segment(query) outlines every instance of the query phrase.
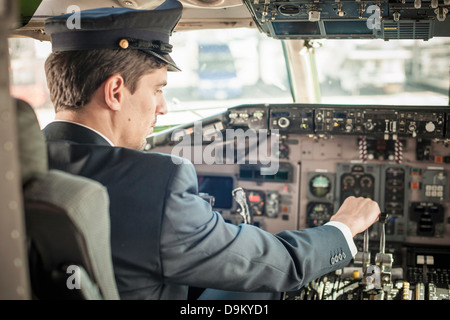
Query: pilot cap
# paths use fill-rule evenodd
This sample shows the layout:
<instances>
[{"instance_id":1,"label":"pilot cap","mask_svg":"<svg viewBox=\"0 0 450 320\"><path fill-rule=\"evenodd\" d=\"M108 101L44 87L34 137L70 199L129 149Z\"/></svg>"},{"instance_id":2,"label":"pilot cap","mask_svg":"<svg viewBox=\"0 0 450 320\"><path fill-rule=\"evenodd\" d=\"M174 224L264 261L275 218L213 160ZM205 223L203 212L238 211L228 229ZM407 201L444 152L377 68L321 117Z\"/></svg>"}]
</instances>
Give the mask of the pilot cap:
<instances>
[{"instance_id":1,"label":"pilot cap","mask_svg":"<svg viewBox=\"0 0 450 320\"><path fill-rule=\"evenodd\" d=\"M45 21L45 32L51 36L52 46L52 51L67 51L101 49L139 50L155 57L167 63L169 71L181 71L169 54L172 50L172 45L169 44L169 38L182 15L182 6L180 2L175 0L167 0L154 10L143 10L109 7L85 10L52 17Z\"/></svg>"}]
</instances>

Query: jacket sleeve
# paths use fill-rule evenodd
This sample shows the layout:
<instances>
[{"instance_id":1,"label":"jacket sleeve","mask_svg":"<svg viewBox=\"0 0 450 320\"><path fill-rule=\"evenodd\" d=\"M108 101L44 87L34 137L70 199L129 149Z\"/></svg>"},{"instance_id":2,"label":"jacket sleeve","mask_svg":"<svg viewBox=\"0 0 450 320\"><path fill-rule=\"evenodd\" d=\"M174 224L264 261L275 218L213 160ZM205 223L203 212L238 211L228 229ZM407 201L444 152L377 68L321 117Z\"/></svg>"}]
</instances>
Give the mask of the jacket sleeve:
<instances>
[{"instance_id":1,"label":"jacket sleeve","mask_svg":"<svg viewBox=\"0 0 450 320\"><path fill-rule=\"evenodd\" d=\"M211 211L209 204L198 196L197 176L194 167L189 161L185 161L175 167L166 194L161 237L161 260L164 280L168 283L189 285L198 287L240 291L250 291L277 292L297 290L309 282L324 274L342 268L350 262L352 255L344 236L339 229L331 225L296 231L284 231L274 235L252 225L235 225L225 222L219 213Z\"/></svg>"}]
</instances>

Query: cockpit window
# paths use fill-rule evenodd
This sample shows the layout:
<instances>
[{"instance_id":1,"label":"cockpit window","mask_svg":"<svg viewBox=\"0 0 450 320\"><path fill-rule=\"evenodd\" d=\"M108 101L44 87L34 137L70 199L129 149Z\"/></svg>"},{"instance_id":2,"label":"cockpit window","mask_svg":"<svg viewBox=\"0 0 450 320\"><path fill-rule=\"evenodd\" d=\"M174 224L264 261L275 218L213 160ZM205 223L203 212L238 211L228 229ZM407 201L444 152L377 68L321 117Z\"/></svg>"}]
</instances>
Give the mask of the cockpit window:
<instances>
[{"instance_id":1,"label":"cockpit window","mask_svg":"<svg viewBox=\"0 0 450 320\"><path fill-rule=\"evenodd\" d=\"M380 40L326 40L316 41L313 45L315 53L318 79L320 86L320 102L334 104L428 105L449 105L450 40L446 38L434 38L427 41L419 40L394 40L388 41Z\"/></svg>"},{"instance_id":2,"label":"cockpit window","mask_svg":"<svg viewBox=\"0 0 450 320\"><path fill-rule=\"evenodd\" d=\"M45 77L44 64L47 57L51 51L51 44L48 42L39 41L29 38L9 38L10 64L10 92L12 96L27 101L35 110L39 120L41 127L53 120L54 116L53 106L51 104Z\"/></svg>"},{"instance_id":3,"label":"cockpit window","mask_svg":"<svg viewBox=\"0 0 450 320\"><path fill-rule=\"evenodd\" d=\"M313 76L306 78L298 78L303 74L286 65L284 41L271 38L254 29L240 28L241 29L181 31L173 33L171 41L174 47L171 55L183 72L168 72L168 84L164 91L169 113L159 117L156 132L171 126L191 122L220 113L228 108L244 104L305 102L331 104L391 105L449 105L450 40L446 38L433 38L428 41L418 40L322 40L306 41L306 46L296 53L307 57L309 73ZM9 42L11 55L11 95L27 100L36 110L41 126L45 126L54 116L53 107L50 102L44 72L45 59L51 51L51 43L25 38L10 38ZM291 83L303 86L314 86L314 100L301 96L296 97ZM302 40L288 40L293 42Z\"/></svg>"},{"instance_id":4,"label":"cockpit window","mask_svg":"<svg viewBox=\"0 0 450 320\"><path fill-rule=\"evenodd\" d=\"M183 72L168 72L168 84L164 89L169 113L158 118L158 123L155 132L170 126L191 122L223 111L232 106L249 103L293 103L281 41L269 38L255 29L242 28L226 30L203 30L183 32L174 32L170 40L173 45L172 57ZM42 127L53 119L53 108L49 101L29 95L30 87L37 89L48 97L45 76L43 79L45 57L51 52L51 46L35 40L22 38L12 38L9 43L12 54L12 72L11 87L13 95L25 99L35 107Z\"/></svg>"},{"instance_id":5,"label":"cockpit window","mask_svg":"<svg viewBox=\"0 0 450 320\"><path fill-rule=\"evenodd\" d=\"M171 42L175 46L171 55L183 72L169 72L168 77L168 86L164 89L169 111L167 115L158 118L158 125L170 125L191 122L223 111L230 107L250 103L291 103L293 100L281 41L267 37L255 29L242 28L226 30L203 30L183 32L176 32L172 35Z\"/></svg>"}]
</instances>

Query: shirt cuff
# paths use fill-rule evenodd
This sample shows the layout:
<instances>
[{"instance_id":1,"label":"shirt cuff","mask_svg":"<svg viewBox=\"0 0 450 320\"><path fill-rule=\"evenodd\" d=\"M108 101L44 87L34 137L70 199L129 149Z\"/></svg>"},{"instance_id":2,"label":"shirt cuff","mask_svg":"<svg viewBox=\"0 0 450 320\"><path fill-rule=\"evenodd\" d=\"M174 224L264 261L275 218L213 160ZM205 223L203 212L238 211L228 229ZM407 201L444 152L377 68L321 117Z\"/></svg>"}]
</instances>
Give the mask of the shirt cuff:
<instances>
[{"instance_id":1,"label":"shirt cuff","mask_svg":"<svg viewBox=\"0 0 450 320\"><path fill-rule=\"evenodd\" d=\"M354 257L358 251L355 244L353 240L352 234L348 226L341 222L335 221L331 221L324 224L326 225L330 225L335 227L339 229L343 234L351 251L352 257Z\"/></svg>"}]
</instances>

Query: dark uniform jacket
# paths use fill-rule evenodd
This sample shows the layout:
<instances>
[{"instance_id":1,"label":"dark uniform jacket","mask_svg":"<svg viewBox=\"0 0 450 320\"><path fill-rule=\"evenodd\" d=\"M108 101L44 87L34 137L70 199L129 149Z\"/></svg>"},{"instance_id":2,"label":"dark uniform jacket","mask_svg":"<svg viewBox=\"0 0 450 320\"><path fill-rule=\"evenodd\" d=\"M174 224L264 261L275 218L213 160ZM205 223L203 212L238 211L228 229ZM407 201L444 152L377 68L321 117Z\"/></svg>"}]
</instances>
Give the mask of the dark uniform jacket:
<instances>
[{"instance_id":1,"label":"dark uniform jacket","mask_svg":"<svg viewBox=\"0 0 450 320\"><path fill-rule=\"evenodd\" d=\"M327 225L310 229L272 234L254 226L244 225L237 226L224 221L220 214L211 210L209 203L198 196L197 176L194 167L188 160L178 161L168 154L152 153L112 146L100 135L86 127L66 122L53 122L44 129L47 141L50 167L97 180L106 186L110 197L111 241L114 270L121 299L186 299L189 286L237 291L283 292L296 290L318 277L332 271L342 268L350 262L352 255L343 233L336 227Z\"/></svg>"}]
</instances>

